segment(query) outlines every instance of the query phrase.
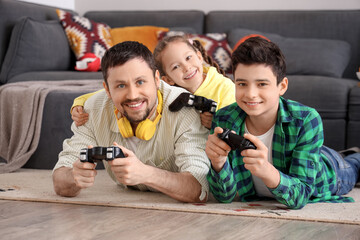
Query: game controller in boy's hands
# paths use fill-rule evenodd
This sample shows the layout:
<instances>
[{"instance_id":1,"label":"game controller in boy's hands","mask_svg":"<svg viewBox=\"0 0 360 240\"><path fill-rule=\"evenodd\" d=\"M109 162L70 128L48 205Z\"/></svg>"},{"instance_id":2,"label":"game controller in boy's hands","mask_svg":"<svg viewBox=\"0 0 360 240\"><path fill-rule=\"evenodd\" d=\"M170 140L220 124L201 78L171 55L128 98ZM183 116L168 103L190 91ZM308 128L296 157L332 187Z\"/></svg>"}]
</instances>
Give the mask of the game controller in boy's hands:
<instances>
[{"instance_id":1,"label":"game controller in boy's hands","mask_svg":"<svg viewBox=\"0 0 360 240\"><path fill-rule=\"evenodd\" d=\"M218 134L218 137L222 140L226 142L231 148L233 150L238 149L241 151L245 150L246 149L256 149L256 146L250 141L241 136L231 132L231 130L226 128L223 128L223 132Z\"/></svg>"},{"instance_id":2,"label":"game controller in boy's hands","mask_svg":"<svg viewBox=\"0 0 360 240\"><path fill-rule=\"evenodd\" d=\"M213 114L216 112L217 102L214 101L201 96L194 95L186 92L182 92L169 106L169 110L173 112L179 111L182 107L186 106L187 107L194 107L201 112L209 112Z\"/></svg>"},{"instance_id":3,"label":"game controller in boy's hands","mask_svg":"<svg viewBox=\"0 0 360 240\"><path fill-rule=\"evenodd\" d=\"M125 158L125 156L120 148L115 146L109 147L101 147L97 147L89 148L85 148L81 149L80 154L80 161L83 162L88 162L93 163L99 161L105 160L108 161L112 160L116 158Z\"/></svg>"}]
</instances>

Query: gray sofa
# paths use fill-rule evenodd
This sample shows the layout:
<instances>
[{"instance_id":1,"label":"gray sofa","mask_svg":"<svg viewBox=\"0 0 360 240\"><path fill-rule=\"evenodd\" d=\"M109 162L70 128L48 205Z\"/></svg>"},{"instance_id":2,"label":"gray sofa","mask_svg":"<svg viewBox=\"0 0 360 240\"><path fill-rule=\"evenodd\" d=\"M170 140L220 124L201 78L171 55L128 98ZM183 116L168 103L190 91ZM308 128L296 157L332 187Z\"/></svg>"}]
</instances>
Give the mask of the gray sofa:
<instances>
[{"instance_id":1,"label":"gray sofa","mask_svg":"<svg viewBox=\"0 0 360 240\"><path fill-rule=\"evenodd\" d=\"M229 43L232 47L240 37L250 33L262 34L277 43L283 50L288 62L289 89L285 97L302 102L317 109L323 118L325 139L325 144L338 150L353 146L360 146L360 89L356 75L360 62L360 10L348 11L231 11L214 11L206 14L201 11L95 11L87 12L84 16L95 21L107 23L111 27L151 25L166 27L178 30L187 30L198 33L227 33ZM102 79L101 72L79 72L74 70L75 60L57 16L54 8L41 5L9 0L0 0L0 84L4 84L21 81L45 80L50 81L65 80ZM58 153L62 150L62 141L72 135L70 128L72 121L70 117L69 110L74 98L86 92L53 91L47 97L45 103L39 144L36 151L24 167L44 169L52 169L56 162ZM21 46L27 35L29 44Z\"/></svg>"}]
</instances>

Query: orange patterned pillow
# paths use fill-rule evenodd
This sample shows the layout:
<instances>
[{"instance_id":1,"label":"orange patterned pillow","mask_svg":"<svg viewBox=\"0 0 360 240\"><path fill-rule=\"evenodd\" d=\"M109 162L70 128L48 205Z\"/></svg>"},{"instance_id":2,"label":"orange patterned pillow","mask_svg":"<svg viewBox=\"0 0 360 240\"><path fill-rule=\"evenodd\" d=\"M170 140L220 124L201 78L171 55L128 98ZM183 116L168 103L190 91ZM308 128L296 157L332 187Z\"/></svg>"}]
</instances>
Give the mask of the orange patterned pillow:
<instances>
[{"instance_id":1,"label":"orange patterned pillow","mask_svg":"<svg viewBox=\"0 0 360 240\"><path fill-rule=\"evenodd\" d=\"M157 34L158 31L162 31L166 32L170 30L168 28L152 26L129 26L131 27L113 28L110 30L112 41L115 44L125 41L137 41L143 44L148 47L152 53L156 46L158 41Z\"/></svg>"},{"instance_id":2,"label":"orange patterned pillow","mask_svg":"<svg viewBox=\"0 0 360 240\"><path fill-rule=\"evenodd\" d=\"M106 50L110 48L112 44L110 32L110 28L107 24L99 23L93 21L87 18L83 17L58 9L56 11L67 36L70 46L76 56L77 60L81 59L86 53L94 53L97 57L102 58Z\"/></svg>"}]
</instances>

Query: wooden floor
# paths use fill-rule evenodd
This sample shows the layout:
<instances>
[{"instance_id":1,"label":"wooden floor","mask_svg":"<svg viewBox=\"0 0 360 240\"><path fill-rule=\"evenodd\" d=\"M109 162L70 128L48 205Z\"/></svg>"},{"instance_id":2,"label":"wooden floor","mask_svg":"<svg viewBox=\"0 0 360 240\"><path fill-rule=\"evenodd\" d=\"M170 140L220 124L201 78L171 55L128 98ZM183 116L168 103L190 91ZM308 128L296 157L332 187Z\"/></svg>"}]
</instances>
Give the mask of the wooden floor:
<instances>
[{"instance_id":1,"label":"wooden floor","mask_svg":"<svg viewBox=\"0 0 360 240\"><path fill-rule=\"evenodd\" d=\"M82 239L175 239L183 240L188 239L244 239L248 240L255 239L307 239L327 240L336 239L360 239L360 225L335 224L312 222L283 220L248 217L189 213L153 210L79 205L15 201L0 200L0 239L40 239Z\"/></svg>"}]
</instances>

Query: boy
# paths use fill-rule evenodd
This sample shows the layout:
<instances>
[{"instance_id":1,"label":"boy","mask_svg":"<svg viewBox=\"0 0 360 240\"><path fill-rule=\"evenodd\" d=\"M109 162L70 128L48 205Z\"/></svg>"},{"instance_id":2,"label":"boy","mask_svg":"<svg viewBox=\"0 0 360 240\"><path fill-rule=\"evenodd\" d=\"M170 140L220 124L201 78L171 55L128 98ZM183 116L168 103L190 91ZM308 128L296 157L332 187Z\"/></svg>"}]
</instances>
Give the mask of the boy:
<instances>
[{"instance_id":1,"label":"boy","mask_svg":"<svg viewBox=\"0 0 360 240\"><path fill-rule=\"evenodd\" d=\"M212 130L206 145L206 153L211 162L211 168L207 177L210 185L210 189L216 199L221 202L232 202L237 193L241 201L247 201L267 197L273 198L291 208L300 209L310 202L326 201L331 202L353 202L352 198L340 197L352 189L358 180L360 165L360 153L354 153L347 156L343 159L336 151L323 146L323 129L321 117L316 110L294 101L284 99L282 95L287 91L288 82L284 57L277 45L260 37L254 37L247 40L234 51L232 59L236 89L236 103L219 110L213 117ZM217 136L223 132L223 128L228 128L243 136L254 144L257 149L233 150Z\"/></svg>"}]
</instances>

